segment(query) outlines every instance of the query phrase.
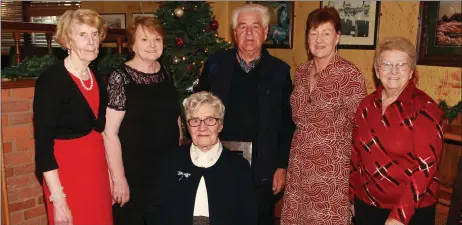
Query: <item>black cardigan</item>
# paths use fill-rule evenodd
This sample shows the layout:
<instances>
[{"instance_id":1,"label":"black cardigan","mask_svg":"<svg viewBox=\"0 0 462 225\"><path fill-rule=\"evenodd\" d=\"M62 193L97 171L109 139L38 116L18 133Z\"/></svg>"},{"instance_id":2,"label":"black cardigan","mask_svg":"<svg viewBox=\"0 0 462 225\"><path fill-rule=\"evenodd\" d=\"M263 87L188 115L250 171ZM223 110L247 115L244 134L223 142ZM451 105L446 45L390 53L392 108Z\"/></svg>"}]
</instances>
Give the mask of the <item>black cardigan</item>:
<instances>
[{"instance_id":1,"label":"black cardigan","mask_svg":"<svg viewBox=\"0 0 462 225\"><path fill-rule=\"evenodd\" d=\"M105 86L102 77L98 75L94 69L91 69L95 75L96 81L95 81L99 88L100 103L98 113L98 118L95 118L90 106L67 70L64 65L64 61L60 61L49 68L37 79L35 89L33 108L33 118L35 138L35 155L36 171L40 173L52 170L57 169L58 165L54 156L54 139L75 139L86 135L93 130L100 132L104 131L105 121L105 116L107 101L107 95Z\"/></svg>"},{"instance_id":2,"label":"black cardigan","mask_svg":"<svg viewBox=\"0 0 462 225\"><path fill-rule=\"evenodd\" d=\"M241 156L224 148L217 162L212 166L208 168L201 168L194 165L190 157L190 145L186 145L170 151L160 163L152 189L148 207L145 216L148 225L192 225L194 208L196 193L201 177L204 176L208 196L210 225L252 225L257 224L257 209L250 167L248 161ZM191 174L187 177L180 173L186 173Z\"/></svg>"}]
</instances>

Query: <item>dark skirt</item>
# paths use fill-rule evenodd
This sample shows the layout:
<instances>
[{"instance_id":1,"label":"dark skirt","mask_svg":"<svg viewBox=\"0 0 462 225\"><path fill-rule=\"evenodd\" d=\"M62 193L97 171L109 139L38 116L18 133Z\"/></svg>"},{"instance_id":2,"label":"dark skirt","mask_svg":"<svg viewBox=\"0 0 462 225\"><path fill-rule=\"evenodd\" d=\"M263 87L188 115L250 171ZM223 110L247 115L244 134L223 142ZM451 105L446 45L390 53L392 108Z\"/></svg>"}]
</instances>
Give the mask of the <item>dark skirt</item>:
<instances>
[{"instance_id":1,"label":"dark skirt","mask_svg":"<svg viewBox=\"0 0 462 225\"><path fill-rule=\"evenodd\" d=\"M389 214L390 214L391 210L387 209L378 208L369 205L361 201L362 200L355 199L354 205L355 211L355 225L373 225L378 224L383 225L388 218ZM435 225L436 204L431 206L417 209L409 224L410 225Z\"/></svg>"},{"instance_id":2,"label":"dark skirt","mask_svg":"<svg viewBox=\"0 0 462 225\"><path fill-rule=\"evenodd\" d=\"M209 222L209 217L201 216L194 216L193 219L193 225L207 225L211 224Z\"/></svg>"}]
</instances>

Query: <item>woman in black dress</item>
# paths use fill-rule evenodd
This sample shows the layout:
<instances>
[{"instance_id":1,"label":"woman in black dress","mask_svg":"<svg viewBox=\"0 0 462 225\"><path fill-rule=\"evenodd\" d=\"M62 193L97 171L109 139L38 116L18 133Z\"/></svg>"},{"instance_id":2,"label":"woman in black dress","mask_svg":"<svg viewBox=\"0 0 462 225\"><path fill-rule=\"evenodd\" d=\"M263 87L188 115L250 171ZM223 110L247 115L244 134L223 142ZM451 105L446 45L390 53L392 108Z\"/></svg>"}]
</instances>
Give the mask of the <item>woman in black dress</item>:
<instances>
[{"instance_id":1,"label":"woman in black dress","mask_svg":"<svg viewBox=\"0 0 462 225\"><path fill-rule=\"evenodd\" d=\"M145 193L147 186L147 181L152 180L153 169L158 159L167 151L178 145L180 136L179 121L180 110L177 93L171 77L167 69L157 61L163 52L163 30L154 18L146 17L136 17L132 25L128 30L129 35L129 45L134 54L133 59L129 61L122 67L114 71L109 77L107 90L109 99L106 116L107 120L104 135L104 143L107 150L113 200L116 204L113 207L114 225L144 225L143 212L146 208Z\"/></svg>"}]
</instances>

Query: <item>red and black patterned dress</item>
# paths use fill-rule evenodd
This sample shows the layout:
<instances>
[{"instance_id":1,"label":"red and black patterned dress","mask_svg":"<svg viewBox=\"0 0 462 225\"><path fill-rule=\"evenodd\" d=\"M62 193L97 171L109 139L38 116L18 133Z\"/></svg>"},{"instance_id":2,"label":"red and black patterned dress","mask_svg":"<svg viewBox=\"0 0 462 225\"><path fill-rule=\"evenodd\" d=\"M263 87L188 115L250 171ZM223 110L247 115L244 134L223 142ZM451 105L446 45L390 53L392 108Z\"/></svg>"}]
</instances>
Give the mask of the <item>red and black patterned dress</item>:
<instances>
[{"instance_id":1,"label":"red and black patterned dress","mask_svg":"<svg viewBox=\"0 0 462 225\"><path fill-rule=\"evenodd\" d=\"M284 195L284 203L281 221L281 225L306 225L310 224L335 225L349 224L348 199L348 187L350 156L352 147L351 136L354 114L359 103L366 95L365 83L362 73L350 62L336 54L329 64L321 73L310 95L310 84L309 73L314 65L314 61L310 61L303 64L297 69L294 79L294 88L291 98L291 103L293 119L297 127L293 138L287 174L287 183Z\"/></svg>"},{"instance_id":2,"label":"red and black patterned dress","mask_svg":"<svg viewBox=\"0 0 462 225\"><path fill-rule=\"evenodd\" d=\"M443 144L443 133L442 129L443 113L436 103L426 94L417 88L413 82L409 83L394 103L390 104L382 116L382 86L368 96L361 102L355 117L355 127L353 135L354 147L352 154L350 200L356 198L366 204L378 208L391 210L389 217L407 225L412 218L416 209L428 207L437 203L439 185L437 167Z\"/></svg>"}]
</instances>

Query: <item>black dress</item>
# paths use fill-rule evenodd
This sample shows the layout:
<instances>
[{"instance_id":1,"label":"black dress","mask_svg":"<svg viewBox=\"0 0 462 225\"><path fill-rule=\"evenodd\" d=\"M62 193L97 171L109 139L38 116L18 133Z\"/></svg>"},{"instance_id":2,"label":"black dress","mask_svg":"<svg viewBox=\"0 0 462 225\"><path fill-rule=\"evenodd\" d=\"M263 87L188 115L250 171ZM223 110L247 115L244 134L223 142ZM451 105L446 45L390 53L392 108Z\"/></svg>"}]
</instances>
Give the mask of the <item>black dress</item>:
<instances>
[{"instance_id":1,"label":"black dress","mask_svg":"<svg viewBox=\"0 0 462 225\"><path fill-rule=\"evenodd\" d=\"M180 111L177 92L167 69L162 66L159 72L151 74L141 72L125 64L123 67L114 71L109 78L108 83L109 108L126 111L119 129L119 137L122 149L122 156L125 174L130 190L130 200L121 208L118 203L113 206L114 225L144 225L143 213L146 207L146 189L148 189L148 181L153 181L153 168L158 163L158 159L167 151L173 149L178 145L179 131L177 121Z\"/></svg>"}]
</instances>

